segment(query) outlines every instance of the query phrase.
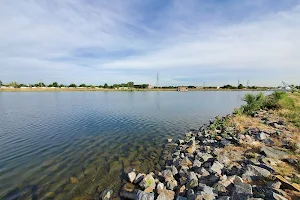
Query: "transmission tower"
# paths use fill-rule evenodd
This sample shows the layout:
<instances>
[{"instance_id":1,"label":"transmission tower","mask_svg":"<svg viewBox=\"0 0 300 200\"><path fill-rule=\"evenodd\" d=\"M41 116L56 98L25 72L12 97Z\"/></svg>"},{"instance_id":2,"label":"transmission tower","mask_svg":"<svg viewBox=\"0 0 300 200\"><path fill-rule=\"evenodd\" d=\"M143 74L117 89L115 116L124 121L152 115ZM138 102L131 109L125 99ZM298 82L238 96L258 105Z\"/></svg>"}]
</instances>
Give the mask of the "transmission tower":
<instances>
[{"instance_id":1,"label":"transmission tower","mask_svg":"<svg viewBox=\"0 0 300 200\"><path fill-rule=\"evenodd\" d=\"M249 80L247 80L247 89L249 86Z\"/></svg>"},{"instance_id":2,"label":"transmission tower","mask_svg":"<svg viewBox=\"0 0 300 200\"><path fill-rule=\"evenodd\" d=\"M157 74L156 87L159 88L160 86L160 78L159 71Z\"/></svg>"}]
</instances>

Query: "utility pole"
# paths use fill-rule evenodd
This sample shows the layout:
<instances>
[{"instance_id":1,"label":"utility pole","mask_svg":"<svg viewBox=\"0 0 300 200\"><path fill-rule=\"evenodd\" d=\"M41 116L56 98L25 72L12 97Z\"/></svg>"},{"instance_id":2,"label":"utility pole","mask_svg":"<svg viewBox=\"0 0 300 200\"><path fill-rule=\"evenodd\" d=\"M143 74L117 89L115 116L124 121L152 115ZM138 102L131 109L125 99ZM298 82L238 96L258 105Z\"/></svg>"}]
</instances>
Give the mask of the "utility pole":
<instances>
[{"instance_id":1,"label":"utility pole","mask_svg":"<svg viewBox=\"0 0 300 200\"><path fill-rule=\"evenodd\" d=\"M156 86L158 89L160 85L159 81L160 83L160 76L158 71L157 73Z\"/></svg>"}]
</instances>

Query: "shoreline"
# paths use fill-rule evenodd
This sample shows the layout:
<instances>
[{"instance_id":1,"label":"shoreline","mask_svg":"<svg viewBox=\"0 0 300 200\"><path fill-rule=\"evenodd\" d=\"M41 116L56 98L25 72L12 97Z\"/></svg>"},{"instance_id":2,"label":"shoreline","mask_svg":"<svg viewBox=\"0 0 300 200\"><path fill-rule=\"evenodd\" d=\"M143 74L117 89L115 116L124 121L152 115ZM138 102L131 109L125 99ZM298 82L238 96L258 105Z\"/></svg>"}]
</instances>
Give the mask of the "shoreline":
<instances>
[{"instance_id":1,"label":"shoreline","mask_svg":"<svg viewBox=\"0 0 300 200\"><path fill-rule=\"evenodd\" d=\"M300 198L300 144L298 139L299 129L295 130L287 120L283 118L279 118L275 110L259 110L254 113L254 116L246 116L239 114L231 114L224 117L217 117L207 125L202 126L199 130L194 130L185 134L185 139L174 141L170 138L165 144L174 148L165 159L165 167L158 171L147 173L139 172L132 168L124 169L124 184L117 195L123 199L152 200L156 199L161 200L170 200L174 199L179 200L212 200L217 199L221 200L268 199L295 200ZM113 194L113 190L107 189L98 194L100 198L106 200L111 198Z\"/></svg>"},{"instance_id":2,"label":"shoreline","mask_svg":"<svg viewBox=\"0 0 300 200\"><path fill-rule=\"evenodd\" d=\"M112 89L94 88L0 88L0 92L133 92L137 91L140 92L159 91L163 91L178 92L177 89ZM189 90L185 92L204 91L221 91L219 92L225 91L223 92L230 91L272 91L274 90L256 89L189 89Z\"/></svg>"}]
</instances>

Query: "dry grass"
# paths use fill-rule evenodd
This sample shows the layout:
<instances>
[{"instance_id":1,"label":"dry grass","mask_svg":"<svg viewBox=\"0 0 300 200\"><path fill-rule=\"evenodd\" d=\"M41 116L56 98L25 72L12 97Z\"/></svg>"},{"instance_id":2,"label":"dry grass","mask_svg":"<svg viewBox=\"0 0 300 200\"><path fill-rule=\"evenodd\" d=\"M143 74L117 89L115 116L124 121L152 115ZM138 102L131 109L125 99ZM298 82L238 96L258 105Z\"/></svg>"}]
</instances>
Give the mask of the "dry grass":
<instances>
[{"instance_id":1,"label":"dry grass","mask_svg":"<svg viewBox=\"0 0 300 200\"><path fill-rule=\"evenodd\" d=\"M283 176L286 176L291 177L293 173L297 173L297 171L293 166L286 164L288 163L282 162L278 162L276 166L272 166L273 169L279 174Z\"/></svg>"},{"instance_id":2,"label":"dry grass","mask_svg":"<svg viewBox=\"0 0 300 200\"><path fill-rule=\"evenodd\" d=\"M258 118L251 117L246 115L236 115L232 120L231 122L234 124L235 124L236 128L240 130L238 131L244 132L246 128L257 128L261 130L262 131L267 131L265 132L272 131L272 127L266 125L261 123L260 119Z\"/></svg>"}]
</instances>

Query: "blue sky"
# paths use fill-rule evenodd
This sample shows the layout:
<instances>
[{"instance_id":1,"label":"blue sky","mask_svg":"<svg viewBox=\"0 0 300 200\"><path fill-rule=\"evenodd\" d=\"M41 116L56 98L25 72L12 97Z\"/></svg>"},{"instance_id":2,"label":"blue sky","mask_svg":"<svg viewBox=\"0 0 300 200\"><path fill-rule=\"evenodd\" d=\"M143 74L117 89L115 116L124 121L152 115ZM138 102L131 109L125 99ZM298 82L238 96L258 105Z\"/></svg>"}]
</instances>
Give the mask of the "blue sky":
<instances>
[{"instance_id":1,"label":"blue sky","mask_svg":"<svg viewBox=\"0 0 300 200\"><path fill-rule=\"evenodd\" d=\"M111 84L132 81L136 83L149 83L155 85L157 72L160 72L160 85L202 85L204 81L209 85L237 84L238 80L245 85L248 79L251 85L280 85L281 81L300 85L300 0L282 0L274 2L274 0L163 0L112 0L108 1L94 0L10 0L0 2L0 80L6 83L14 80L24 83L35 83L41 81L48 83L55 81L66 84L75 83L102 84L107 83Z\"/></svg>"}]
</instances>

